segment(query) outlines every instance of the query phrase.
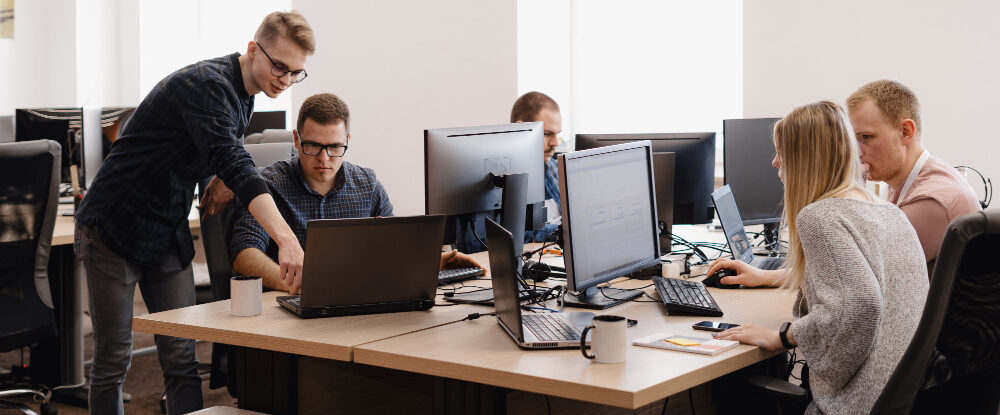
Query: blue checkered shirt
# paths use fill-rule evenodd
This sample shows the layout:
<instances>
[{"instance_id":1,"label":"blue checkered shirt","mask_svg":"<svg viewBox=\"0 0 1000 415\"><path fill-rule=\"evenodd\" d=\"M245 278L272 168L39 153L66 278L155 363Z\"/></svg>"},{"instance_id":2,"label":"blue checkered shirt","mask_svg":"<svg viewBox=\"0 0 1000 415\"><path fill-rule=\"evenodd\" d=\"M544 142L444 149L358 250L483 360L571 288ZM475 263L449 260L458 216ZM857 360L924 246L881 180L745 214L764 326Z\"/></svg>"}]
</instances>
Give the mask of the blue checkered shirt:
<instances>
[{"instance_id":1,"label":"blue checkered shirt","mask_svg":"<svg viewBox=\"0 0 1000 415\"><path fill-rule=\"evenodd\" d=\"M309 220L323 219L361 218L393 215L393 209L387 194L372 169L358 166L345 161L336 175L334 188L324 196L310 189L302 174L298 156L290 160L277 162L261 171L279 210L304 249L307 224ZM238 210L230 244L230 258L236 258L237 254L248 248L256 248L277 261L278 247L246 208L242 207Z\"/></svg>"},{"instance_id":2,"label":"blue checkered shirt","mask_svg":"<svg viewBox=\"0 0 1000 415\"><path fill-rule=\"evenodd\" d=\"M195 63L179 70L160 81L141 102L125 126L99 171L76 215L76 221L97 229L104 244L125 259L152 266L159 265L170 251L177 251L183 263L189 263L195 254L187 218L192 205L195 183L215 174L242 200L248 201L267 191L267 186L256 170L252 160L239 141L253 111L254 98L249 95L243 82L238 52L230 55Z\"/></svg>"}]
</instances>

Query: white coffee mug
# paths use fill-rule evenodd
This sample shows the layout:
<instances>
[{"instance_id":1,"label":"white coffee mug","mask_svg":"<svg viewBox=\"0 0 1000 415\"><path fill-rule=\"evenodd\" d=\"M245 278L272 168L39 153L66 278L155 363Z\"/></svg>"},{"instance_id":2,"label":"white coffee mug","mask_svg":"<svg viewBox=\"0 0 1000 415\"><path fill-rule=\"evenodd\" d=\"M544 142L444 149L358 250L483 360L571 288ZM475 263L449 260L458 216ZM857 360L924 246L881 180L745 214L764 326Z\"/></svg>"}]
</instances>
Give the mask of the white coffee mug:
<instances>
[{"instance_id":1,"label":"white coffee mug","mask_svg":"<svg viewBox=\"0 0 1000 415\"><path fill-rule=\"evenodd\" d=\"M626 361L629 347L626 330L628 321L625 317L609 315L600 315L594 317L591 324L585 328L581 335L581 342L580 346L582 354L589 359L593 359L599 363L621 363ZM591 332L591 349L594 354L587 354L586 348L587 332Z\"/></svg>"},{"instance_id":2,"label":"white coffee mug","mask_svg":"<svg viewBox=\"0 0 1000 415\"><path fill-rule=\"evenodd\" d=\"M255 316L262 314L262 281L261 277L255 276L235 276L230 279L231 289L231 314L235 316Z\"/></svg>"}]
</instances>

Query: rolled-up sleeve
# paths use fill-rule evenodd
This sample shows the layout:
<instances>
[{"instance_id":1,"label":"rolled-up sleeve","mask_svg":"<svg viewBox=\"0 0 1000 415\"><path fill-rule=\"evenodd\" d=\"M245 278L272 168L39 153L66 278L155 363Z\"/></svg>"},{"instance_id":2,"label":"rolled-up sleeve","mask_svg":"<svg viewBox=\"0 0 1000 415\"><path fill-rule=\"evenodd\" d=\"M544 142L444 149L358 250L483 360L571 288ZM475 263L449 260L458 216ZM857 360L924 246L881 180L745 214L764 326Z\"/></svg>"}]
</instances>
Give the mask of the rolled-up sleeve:
<instances>
[{"instance_id":1,"label":"rolled-up sleeve","mask_svg":"<svg viewBox=\"0 0 1000 415\"><path fill-rule=\"evenodd\" d=\"M236 256L241 252L247 249L255 248L266 254L270 239L263 228L244 206L237 210L229 246L230 254L230 258L235 260Z\"/></svg>"},{"instance_id":2,"label":"rolled-up sleeve","mask_svg":"<svg viewBox=\"0 0 1000 415\"><path fill-rule=\"evenodd\" d=\"M239 143L240 132L234 120L237 114L226 113L235 105L226 102L231 96L224 85L216 82L208 82L199 86L204 89L203 93L194 95L194 101L184 106L183 119L196 147L205 160L210 164L210 168L244 203L248 203L260 194L268 193L267 184L257 171L251 157Z\"/></svg>"}]
</instances>

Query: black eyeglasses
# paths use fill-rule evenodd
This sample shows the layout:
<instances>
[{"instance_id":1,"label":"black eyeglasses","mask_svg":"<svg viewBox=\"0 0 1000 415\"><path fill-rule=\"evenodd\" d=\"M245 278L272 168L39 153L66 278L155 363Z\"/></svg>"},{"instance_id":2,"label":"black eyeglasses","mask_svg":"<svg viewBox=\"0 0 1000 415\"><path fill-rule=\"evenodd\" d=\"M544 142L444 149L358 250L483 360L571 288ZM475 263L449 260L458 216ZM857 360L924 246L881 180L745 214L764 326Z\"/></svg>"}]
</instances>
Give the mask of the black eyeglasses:
<instances>
[{"instance_id":1,"label":"black eyeglasses","mask_svg":"<svg viewBox=\"0 0 1000 415\"><path fill-rule=\"evenodd\" d=\"M264 54L272 64L271 72L275 77L280 78L284 77L287 74L291 74L290 78L292 83L298 83L305 79L308 76L305 70L291 71L283 64L275 62L258 42L254 42L257 46Z\"/></svg>"},{"instance_id":2,"label":"black eyeglasses","mask_svg":"<svg viewBox=\"0 0 1000 415\"><path fill-rule=\"evenodd\" d=\"M327 155L330 157L343 157L345 154L348 147L349 146L336 144L325 145L309 141L302 141L301 144L303 153L309 156L315 156L319 155L321 150L325 150Z\"/></svg>"}]
</instances>

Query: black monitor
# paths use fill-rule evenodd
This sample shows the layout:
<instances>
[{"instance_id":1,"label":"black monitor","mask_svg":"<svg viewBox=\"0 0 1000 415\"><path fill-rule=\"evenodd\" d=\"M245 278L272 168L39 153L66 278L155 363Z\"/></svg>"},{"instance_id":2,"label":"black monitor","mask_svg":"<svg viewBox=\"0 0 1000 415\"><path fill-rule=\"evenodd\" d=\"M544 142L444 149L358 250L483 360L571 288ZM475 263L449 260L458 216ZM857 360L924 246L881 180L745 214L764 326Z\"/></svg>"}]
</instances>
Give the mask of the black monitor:
<instances>
[{"instance_id":1,"label":"black monitor","mask_svg":"<svg viewBox=\"0 0 1000 415\"><path fill-rule=\"evenodd\" d=\"M558 157L562 216L564 256L568 288L579 293L566 295L566 304L580 307L602 309L642 296L642 291L607 288L598 289L597 285L660 263L660 259L653 166L653 149L649 140L563 154Z\"/></svg>"},{"instance_id":2,"label":"black monitor","mask_svg":"<svg viewBox=\"0 0 1000 415\"><path fill-rule=\"evenodd\" d=\"M58 142L62 150L62 167L60 193L67 196L72 190L71 166L76 166L78 183L80 187L85 187L84 145L82 140L83 122L83 108L31 108L29 109L15 109L15 141L50 140Z\"/></svg>"},{"instance_id":3,"label":"black monitor","mask_svg":"<svg viewBox=\"0 0 1000 415\"><path fill-rule=\"evenodd\" d=\"M286 129L286 111L264 111L262 112L254 112L252 115L244 132L244 136L256 133L260 133L267 129L278 129L282 130Z\"/></svg>"},{"instance_id":4,"label":"black monitor","mask_svg":"<svg viewBox=\"0 0 1000 415\"><path fill-rule=\"evenodd\" d=\"M776 154L773 139L773 126L781 118L757 118L755 119L734 119L724 120L724 141L723 146L724 182L729 185L745 225L765 224L765 236L775 237L782 214L784 189L777 170L771 163Z\"/></svg>"},{"instance_id":5,"label":"black monitor","mask_svg":"<svg viewBox=\"0 0 1000 415\"><path fill-rule=\"evenodd\" d=\"M651 141L654 153L675 153L675 170L673 186L673 208L672 224L702 224L711 222L714 210L710 195L714 191L715 132L696 132L691 133L623 134L576 134L576 150L583 150L623 143L646 140Z\"/></svg>"},{"instance_id":6,"label":"black monitor","mask_svg":"<svg viewBox=\"0 0 1000 415\"><path fill-rule=\"evenodd\" d=\"M486 239L484 218L503 216L502 225L513 232L517 253L522 248L525 230L532 230L544 225L538 221L525 219L545 215L533 215L527 206L537 211L544 204L544 134L541 122L498 125L425 130L424 145L425 161L425 214L449 214L444 243L459 243L459 249L465 252L482 251L485 247L475 243Z\"/></svg>"}]
</instances>

